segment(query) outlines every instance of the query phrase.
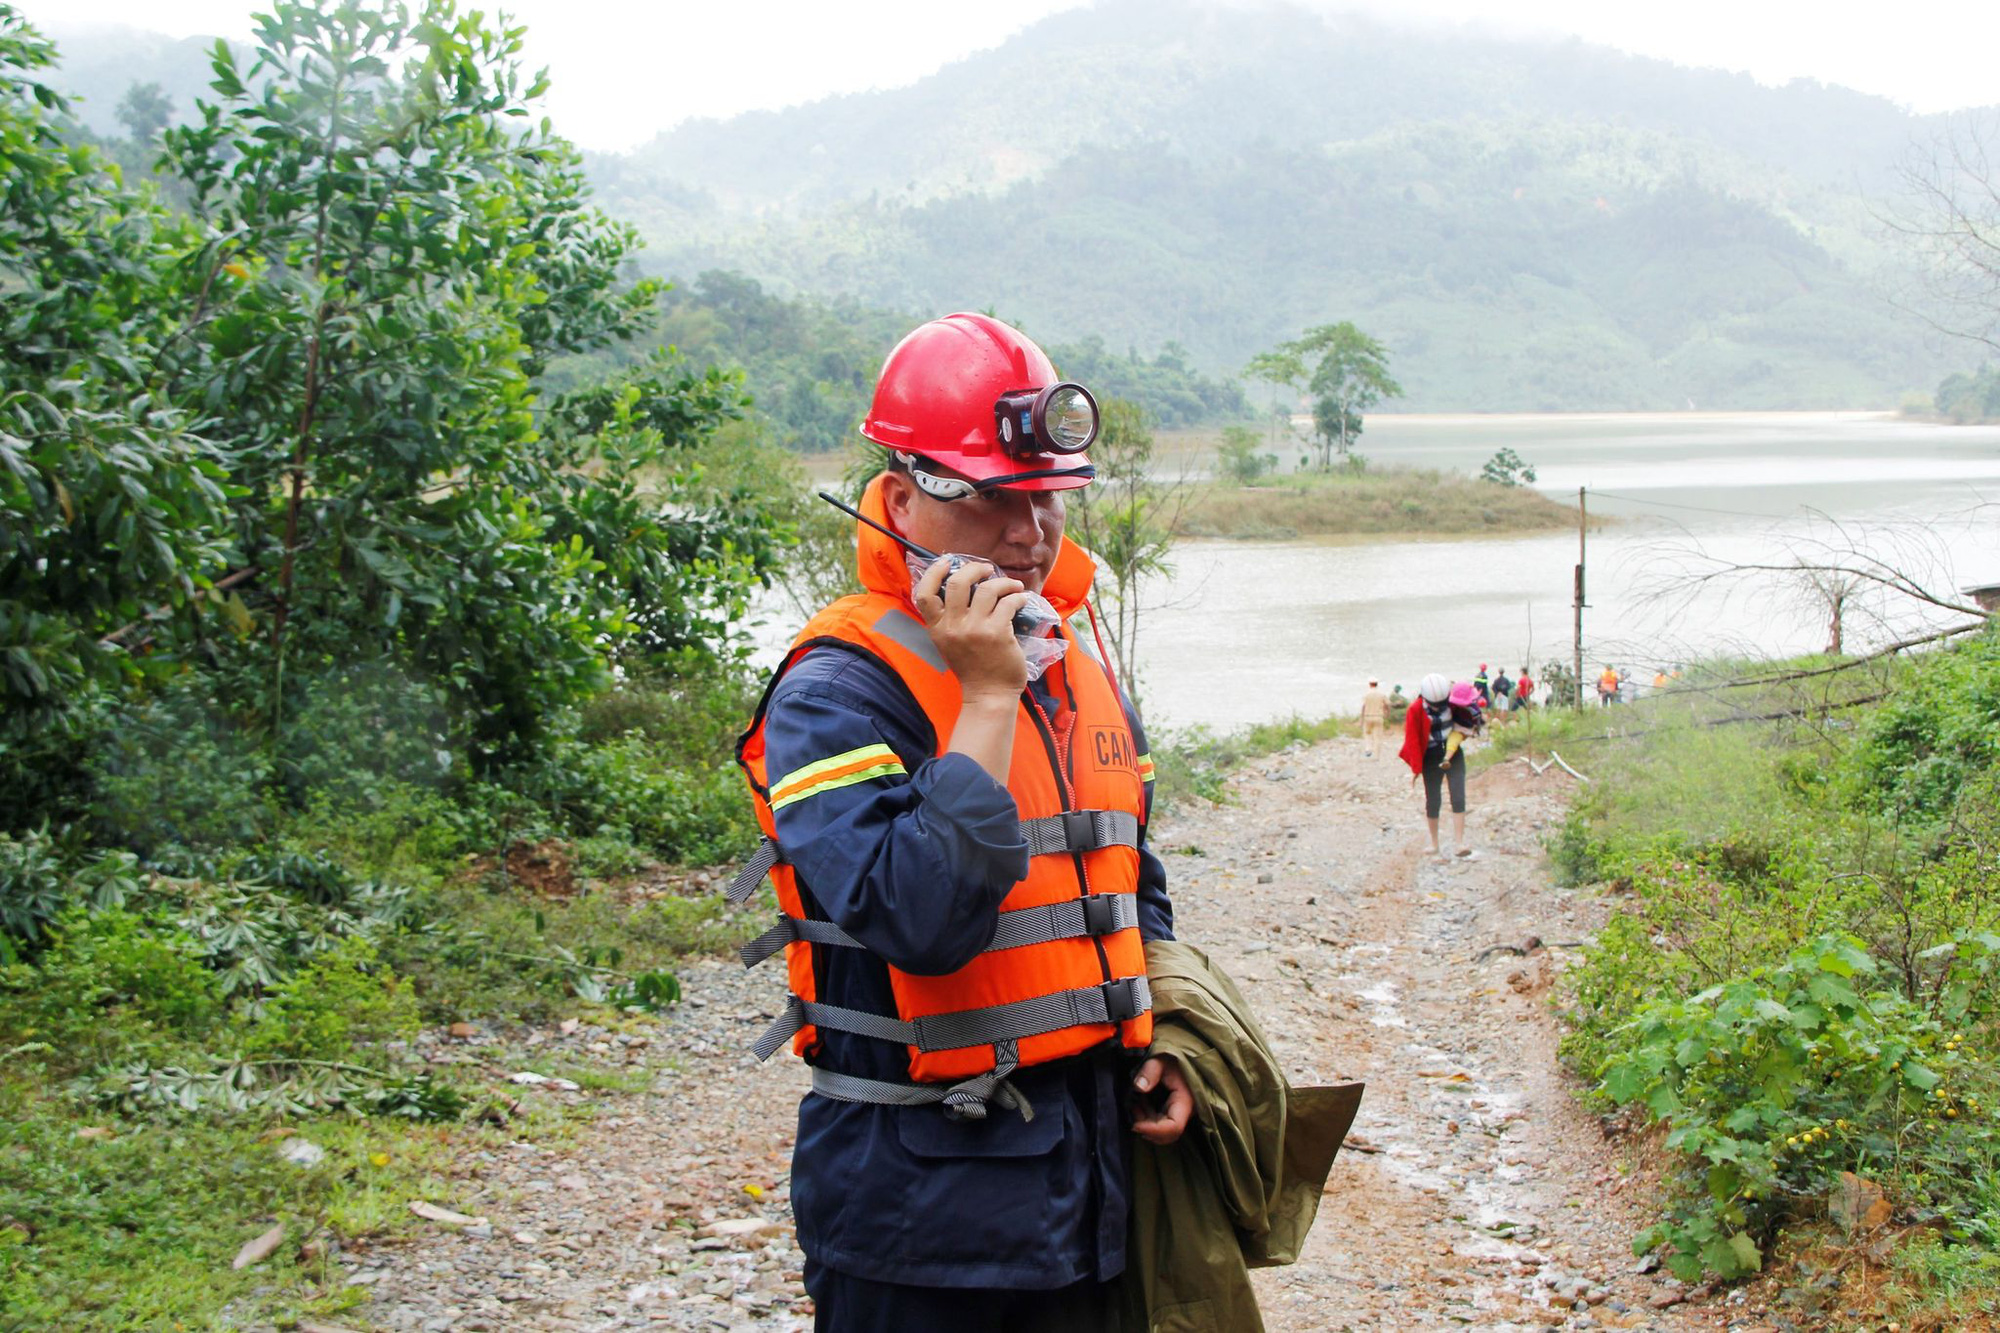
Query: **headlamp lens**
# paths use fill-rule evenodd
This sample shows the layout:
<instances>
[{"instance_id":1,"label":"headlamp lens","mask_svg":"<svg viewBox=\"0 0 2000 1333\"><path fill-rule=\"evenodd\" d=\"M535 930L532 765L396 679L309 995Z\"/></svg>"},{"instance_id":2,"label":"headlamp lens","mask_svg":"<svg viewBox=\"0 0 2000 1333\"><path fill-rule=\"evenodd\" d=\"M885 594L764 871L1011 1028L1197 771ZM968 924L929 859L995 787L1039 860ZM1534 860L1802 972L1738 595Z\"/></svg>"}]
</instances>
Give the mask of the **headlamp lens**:
<instances>
[{"instance_id":1,"label":"headlamp lens","mask_svg":"<svg viewBox=\"0 0 2000 1333\"><path fill-rule=\"evenodd\" d=\"M1099 427L1098 409L1093 397L1082 386L1071 383L1058 383L1045 389L1038 395L1033 412L1034 435L1042 450L1061 455L1083 452L1095 440Z\"/></svg>"}]
</instances>

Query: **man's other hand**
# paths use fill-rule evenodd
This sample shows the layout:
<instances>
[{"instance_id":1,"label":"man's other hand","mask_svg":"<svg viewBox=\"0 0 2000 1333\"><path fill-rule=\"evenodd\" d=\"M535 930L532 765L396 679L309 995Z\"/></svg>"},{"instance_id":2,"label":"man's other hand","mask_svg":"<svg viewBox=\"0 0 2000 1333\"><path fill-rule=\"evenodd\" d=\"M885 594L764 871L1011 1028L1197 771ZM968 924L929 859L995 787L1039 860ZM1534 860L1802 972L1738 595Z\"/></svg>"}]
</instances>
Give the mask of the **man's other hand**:
<instances>
[{"instance_id":1,"label":"man's other hand","mask_svg":"<svg viewBox=\"0 0 2000 1333\"><path fill-rule=\"evenodd\" d=\"M1147 1058L1134 1077L1133 1086L1142 1096L1134 1102L1133 1129L1138 1135L1155 1145L1164 1146L1175 1143L1185 1131L1193 1111L1193 1099L1184 1075L1175 1059L1170 1056L1156 1056ZM1158 1088L1165 1100L1150 1096Z\"/></svg>"}]
</instances>

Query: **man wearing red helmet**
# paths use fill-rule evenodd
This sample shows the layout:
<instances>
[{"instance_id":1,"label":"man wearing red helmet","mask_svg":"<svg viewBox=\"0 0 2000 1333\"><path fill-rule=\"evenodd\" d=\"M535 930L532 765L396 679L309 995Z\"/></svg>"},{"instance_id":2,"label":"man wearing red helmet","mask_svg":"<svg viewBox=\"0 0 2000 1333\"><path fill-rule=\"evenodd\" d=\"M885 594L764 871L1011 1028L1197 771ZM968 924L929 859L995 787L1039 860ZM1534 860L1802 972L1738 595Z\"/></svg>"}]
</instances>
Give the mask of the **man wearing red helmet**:
<instances>
[{"instance_id":1,"label":"man wearing red helmet","mask_svg":"<svg viewBox=\"0 0 2000 1333\"><path fill-rule=\"evenodd\" d=\"M791 1197L820 1329L1116 1329L1127 1222L1127 1130L1170 1144L1186 1129L1192 1099L1173 1061L1143 1056L1152 1025L1142 943L1172 937L1164 868L1143 844L1153 768L1131 705L1066 624L1087 598L1095 566L1064 536L1063 491L1089 484L1097 407L1084 388L1062 383L1040 348L1012 328L982 315L956 314L920 326L888 356L862 434L889 450L887 466L864 493L861 514L922 548L972 560L934 562L918 576L897 540L864 523L857 528L862 592L815 615L780 666L738 751L768 843L731 894L745 897L768 869L782 915L745 961L784 954L792 994L756 1050L767 1055L788 1039L812 1068L813 1090L801 1102ZM1022 639L1031 593L1057 612L1034 631L1063 643L1053 662L1031 673Z\"/></svg>"}]
</instances>

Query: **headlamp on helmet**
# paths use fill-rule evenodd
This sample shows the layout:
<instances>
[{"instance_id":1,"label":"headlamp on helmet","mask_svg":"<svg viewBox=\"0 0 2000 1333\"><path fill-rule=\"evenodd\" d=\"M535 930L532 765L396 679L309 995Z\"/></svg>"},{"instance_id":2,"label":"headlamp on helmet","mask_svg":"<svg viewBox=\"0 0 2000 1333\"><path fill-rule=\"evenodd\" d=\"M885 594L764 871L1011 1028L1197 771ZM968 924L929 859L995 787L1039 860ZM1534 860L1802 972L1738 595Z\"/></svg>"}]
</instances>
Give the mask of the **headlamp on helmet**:
<instances>
[{"instance_id":1,"label":"headlamp on helmet","mask_svg":"<svg viewBox=\"0 0 2000 1333\"><path fill-rule=\"evenodd\" d=\"M996 436L1002 450L1011 457L1028 458L1045 454L1069 455L1084 452L1098 436L1100 421L1097 403L1089 391L1079 384L1059 381L1038 390L1019 390L1002 395L995 403Z\"/></svg>"}]
</instances>

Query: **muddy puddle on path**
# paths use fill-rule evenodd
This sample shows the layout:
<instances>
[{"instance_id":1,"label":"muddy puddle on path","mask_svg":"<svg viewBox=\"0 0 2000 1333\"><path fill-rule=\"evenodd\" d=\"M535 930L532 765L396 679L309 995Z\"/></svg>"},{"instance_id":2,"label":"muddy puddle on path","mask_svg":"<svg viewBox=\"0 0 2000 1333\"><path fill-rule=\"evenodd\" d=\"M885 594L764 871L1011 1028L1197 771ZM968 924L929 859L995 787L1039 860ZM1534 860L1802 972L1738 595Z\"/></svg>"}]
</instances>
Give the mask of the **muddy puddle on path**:
<instances>
[{"instance_id":1,"label":"muddy puddle on path","mask_svg":"<svg viewBox=\"0 0 2000 1333\"><path fill-rule=\"evenodd\" d=\"M1259 1297L1272 1330L1631 1328L1670 1331L1727 1327L1696 1306L1656 1307L1679 1296L1677 1284L1638 1272L1628 1242L1642 1221L1623 1181L1621 1153L1559 1075L1547 991L1568 950L1522 948L1530 934L1560 945L1595 928L1592 906L1552 887L1538 846L1542 829L1561 814L1563 790L1507 768L1474 781L1470 834L1479 856L1446 863L1425 855L1420 806L1399 763L1363 759L1357 742L1338 741L1271 759L1236 780L1236 805L1161 822L1180 937L1206 949L1239 980L1295 1083L1361 1078L1369 1089L1301 1262L1258 1274Z\"/></svg>"}]
</instances>

